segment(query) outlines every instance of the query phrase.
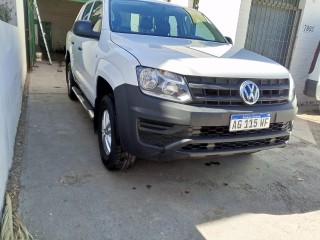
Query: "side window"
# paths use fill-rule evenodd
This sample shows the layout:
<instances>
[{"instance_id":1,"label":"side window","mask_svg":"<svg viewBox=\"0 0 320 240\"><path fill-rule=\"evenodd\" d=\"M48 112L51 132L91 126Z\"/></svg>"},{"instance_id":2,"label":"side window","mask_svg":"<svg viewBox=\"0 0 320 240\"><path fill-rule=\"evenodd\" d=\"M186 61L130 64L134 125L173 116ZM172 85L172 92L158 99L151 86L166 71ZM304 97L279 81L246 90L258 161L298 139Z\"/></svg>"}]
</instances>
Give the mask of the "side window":
<instances>
[{"instance_id":1,"label":"side window","mask_svg":"<svg viewBox=\"0 0 320 240\"><path fill-rule=\"evenodd\" d=\"M88 20L91 10L93 3L91 3L87 5L84 10L82 15L81 20Z\"/></svg>"},{"instance_id":2,"label":"side window","mask_svg":"<svg viewBox=\"0 0 320 240\"><path fill-rule=\"evenodd\" d=\"M178 35L178 27L177 20L175 16L171 16L169 17L170 31L170 36L174 36L177 37Z\"/></svg>"},{"instance_id":3,"label":"side window","mask_svg":"<svg viewBox=\"0 0 320 240\"><path fill-rule=\"evenodd\" d=\"M130 23L131 31L134 32L138 32L139 30L140 15L139 14L131 13L131 19Z\"/></svg>"},{"instance_id":4,"label":"side window","mask_svg":"<svg viewBox=\"0 0 320 240\"><path fill-rule=\"evenodd\" d=\"M97 32L101 32L102 23L103 7L102 2L98 1L97 1L94 6L92 12L92 13L89 20L92 22L93 30L93 31Z\"/></svg>"},{"instance_id":5,"label":"side window","mask_svg":"<svg viewBox=\"0 0 320 240\"><path fill-rule=\"evenodd\" d=\"M210 40L215 41L215 37L214 39L213 35L205 24L206 23L200 22L199 22L195 24L195 36L207 39L208 40Z\"/></svg>"}]
</instances>

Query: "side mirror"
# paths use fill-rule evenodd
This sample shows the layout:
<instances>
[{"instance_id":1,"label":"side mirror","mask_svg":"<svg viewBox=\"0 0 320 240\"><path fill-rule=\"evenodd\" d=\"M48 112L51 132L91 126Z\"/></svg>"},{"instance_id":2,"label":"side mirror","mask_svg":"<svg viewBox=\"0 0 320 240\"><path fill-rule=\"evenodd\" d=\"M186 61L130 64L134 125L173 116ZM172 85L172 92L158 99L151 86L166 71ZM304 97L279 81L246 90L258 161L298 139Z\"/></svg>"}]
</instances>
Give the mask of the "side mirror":
<instances>
[{"instance_id":1,"label":"side mirror","mask_svg":"<svg viewBox=\"0 0 320 240\"><path fill-rule=\"evenodd\" d=\"M226 40L232 45L233 45L233 40L229 37L225 37Z\"/></svg>"},{"instance_id":2,"label":"side mirror","mask_svg":"<svg viewBox=\"0 0 320 240\"><path fill-rule=\"evenodd\" d=\"M78 36L87 38L96 39L98 40L100 37L100 33L96 32L93 31L93 27L91 21L85 20L80 20L76 22L75 23L73 29L73 33Z\"/></svg>"}]
</instances>

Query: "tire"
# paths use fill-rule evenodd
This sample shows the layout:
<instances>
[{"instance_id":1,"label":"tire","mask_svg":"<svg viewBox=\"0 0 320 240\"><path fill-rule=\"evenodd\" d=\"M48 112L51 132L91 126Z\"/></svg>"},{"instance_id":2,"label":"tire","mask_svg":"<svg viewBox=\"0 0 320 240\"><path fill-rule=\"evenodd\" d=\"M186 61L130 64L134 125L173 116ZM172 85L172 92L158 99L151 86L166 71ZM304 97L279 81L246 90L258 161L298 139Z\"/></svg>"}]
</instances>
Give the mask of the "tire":
<instances>
[{"instance_id":1,"label":"tire","mask_svg":"<svg viewBox=\"0 0 320 240\"><path fill-rule=\"evenodd\" d=\"M98 137L101 159L106 168L111 171L124 170L128 168L134 164L136 157L126 152L122 147L119 139L117 121L115 107L111 97L109 96L104 96L101 101L98 111Z\"/></svg>"},{"instance_id":2,"label":"tire","mask_svg":"<svg viewBox=\"0 0 320 240\"><path fill-rule=\"evenodd\" d=\"M68 63L66 67L66 77L67 85L68 95L70 99L74 101L78 100L77 96L75 94L72 89L73 86L77 86L75 81L73 75L71 67L71 63Z\"/></svg>"}]
</instances>

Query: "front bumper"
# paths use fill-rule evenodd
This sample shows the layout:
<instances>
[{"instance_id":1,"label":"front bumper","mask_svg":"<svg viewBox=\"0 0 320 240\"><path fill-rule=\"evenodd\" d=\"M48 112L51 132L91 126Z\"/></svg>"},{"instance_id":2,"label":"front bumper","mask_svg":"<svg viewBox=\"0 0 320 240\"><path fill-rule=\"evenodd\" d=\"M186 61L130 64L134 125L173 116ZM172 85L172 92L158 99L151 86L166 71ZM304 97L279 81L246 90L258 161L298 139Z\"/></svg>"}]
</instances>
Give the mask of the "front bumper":
<instances>
[{"instance_id":1,"label":"front bumper","mask_svg":"<svg viewBox=\"0 0 320 240\"><path fill-rule=\"evenodd\" d=\"M289 139L290 133L292 129L292 123L297 111L296 98L292 103L273 105L255 106L203 107L181 104L150 97L143 94L137 86L127 85L123 85L116 88L115 92L118 127L121 145L130 153L141 158L166 161L177 159L198 157L202 158L220 155L227 155L231 154L253 152L278 147L284 147ZM271 113L271 127L267 130L259 130L233 133L229 133L228 128L232 114L245 114L247 113Z\"/></svg>"}]
</instances>

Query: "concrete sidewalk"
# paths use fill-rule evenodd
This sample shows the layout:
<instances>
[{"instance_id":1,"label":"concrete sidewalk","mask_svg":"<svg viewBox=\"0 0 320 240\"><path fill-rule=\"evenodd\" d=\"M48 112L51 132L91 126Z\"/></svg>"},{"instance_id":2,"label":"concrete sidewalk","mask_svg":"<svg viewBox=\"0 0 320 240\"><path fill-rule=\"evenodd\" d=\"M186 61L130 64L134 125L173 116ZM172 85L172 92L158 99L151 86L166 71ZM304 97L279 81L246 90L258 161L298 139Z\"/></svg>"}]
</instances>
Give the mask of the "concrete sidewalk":
<instances>
[{"instance_id":1,"label":"concrete sidewalk","mask_svg":"<svg viewBox=\"0 0 320 240\"><path fill-rule=\"evenodd\" d=\"M139 240L162 239L173 240L192 239L317 239L320 235L320 150L318 146L295 137L287 148L270 150L249 156L242 155L206 160L187 160L171 162L157 162L138 160L134 168L124 172L113 173L106 171L100 160L97 138L93 131L92 123L79 102L71 102L66 93L65 74L56 63L52 66L42 63L31 74L26 126L27 130L21 179L20 210L31 233L39 239L55 240L76 239L135 239Z\"/></svg>"}]
</instances>

